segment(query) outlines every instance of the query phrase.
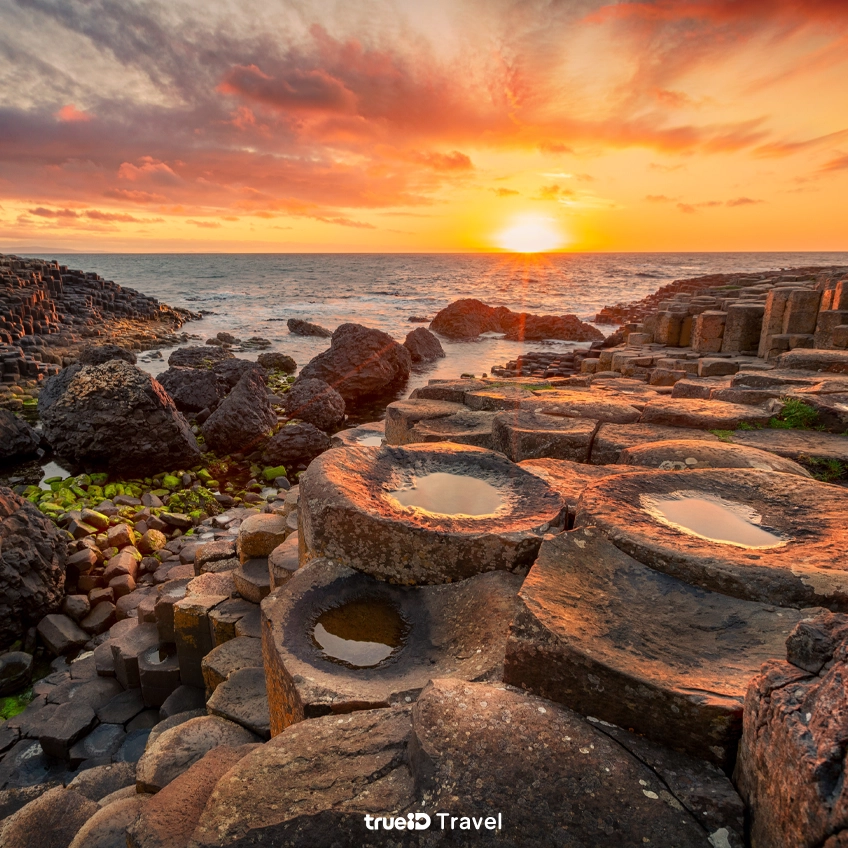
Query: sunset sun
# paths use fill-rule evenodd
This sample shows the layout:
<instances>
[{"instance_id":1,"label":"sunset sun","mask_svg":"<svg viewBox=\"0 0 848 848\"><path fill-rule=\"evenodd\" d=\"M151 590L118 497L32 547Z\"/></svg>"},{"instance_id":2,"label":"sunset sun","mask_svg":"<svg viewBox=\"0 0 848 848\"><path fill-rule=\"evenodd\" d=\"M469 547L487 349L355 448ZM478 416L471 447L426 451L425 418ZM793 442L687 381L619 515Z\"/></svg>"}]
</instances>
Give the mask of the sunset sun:
<instances>
[{"instance_id":1,"label":"sunset sun","mask_svg":"<svg viewBox=\"0 0 848 848\"><path fill-rule=\"evenodd\" d=\"M495 240L498 247L508 251L520 253L534 253L555 250L563 246L566 239L551 218L539 215L525 215L514 219L505 230L498 233Z\"/></svg>"}]
</instances>

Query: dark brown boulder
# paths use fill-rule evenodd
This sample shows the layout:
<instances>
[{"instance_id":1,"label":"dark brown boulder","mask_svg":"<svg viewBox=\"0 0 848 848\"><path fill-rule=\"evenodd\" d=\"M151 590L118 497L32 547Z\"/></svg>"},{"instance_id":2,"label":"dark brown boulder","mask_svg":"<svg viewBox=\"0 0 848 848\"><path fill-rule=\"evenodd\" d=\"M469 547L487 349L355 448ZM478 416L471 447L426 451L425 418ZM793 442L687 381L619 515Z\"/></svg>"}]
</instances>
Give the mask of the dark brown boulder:
<instances>
[{"instance_id":1,"label":"dark brown boulder","mask_svg":"<svg viewBox=\"0 0 848 848\"><path fill-rule=\"evenodd\" d=\"M137 360L135 354L131 351L118 345L112 344L104 344L102 345L88 345L81 350L78 357L78 363L82 365L98 365L115 359L119 359L136 365Z\"/></svg>"},{"instance_id":2,"label":"dark brown boulder","mask_svg":"<svg viewBox=\"0 0 848 848\"><path fill-rule=\"evenodd\" d=\"M202 428L203 436L210 448L221 453L251 450L268 437L277 422L277 417L268 398L266 385L262 376L257 370L252 369L245 372L236 386L215 411L204 423Z\"/></svg>"},{"instance_id":3,"label":"dark brown boulder","mask_svg":"<svg viewBox=\"0 0 848 848\"><path fill-rule=\"evenodd\" d=\"M848 616L819 616L801 623L789 641L790 645L800 630L810 626L833 637L840 631L840 640L833 647L833 656L821 655L829 664L818 677L784 660L775 660L765 665L749 686L745 702L742 738L734 777L740 792L750 809L752 845L774 848L815 848L824 844L829 848L845 844L838 835L848 829L848 793L845 781L845 751L848 734L848 682L846 678Z\"/></svg>"},{"instance_id":4,"label":"dark brown boulder","mask_svg":"<svg viewBox=\"0 0 848 848\"><path fill-rule=\"evenodd\" d=\"M409 376L411 361L409 351L385 333L353 323L342 324L333 334L330 348L311 360L302 370L298 380L313 378L321 379L336 389L348 404L370 397L382 395L401 385Z\"/></svg>"},{"instance_id":5,"label":"dark brown boulder","mask_svg":"<svg viewBox=\"0 0 848 848\"><path fill-rule=\"evenodd\" d=\"M407 334L403 345L409 350L413 363L424 363L431 362L446 356L441 344L435 335L424 327L419 327Z\"/></svg>"},{"instance_id":6,"label":"dark brown boulder","mask_svg":"<svg viewBox=\"0 0 848 848\"><path fill-rule=\"evenodd\" d=\"M329 430L343 421L345 413L345 402L341 395L323 380L315 379L305 379L297 382L285 395L285 408L287 416L307 422L322 430Z\"/></svg>"},{"instance_id":7,"label":"dark brown boulder","mask_svg":"<svg viewBox=\"0 0 848 848\"><path fill-rule=\"evenodd\" d=\"M329 338L333 335L331 331L321 326L302 319L292 318L287 320L287 326L290 333L294 335L324 338Z\"/></svg>"},{"instance_id":8,"label":"dark brown boulder","mask_svg":"<svg viewBox=\"0 0 848 848\"><path fill-rule=\"evenodd\" d=\"M58 609L63 597L67 543L65 534L33 505L8 489L0 486L0 644L11 642L20 637L28 627L36 624L46 615Z\"/></svg>"},{"instance_id":9,"label":"dark brown boulder","mask_svg":"<svg viewBox=\"0 0 848 848\"><path fill-rule=\"evenodd\" d=\"M268 370L273 370L282 371L288 374L294 373L297 368L297 363L292 357L278 352L267 352L259 355L257 361L260 366Z\"/></svg>"},{"instance_id":10,"label":"dark brown boulder","mask_svg":"<svg viewBox=\"0 0 848 848\"><path fill-rule=\"evenodd\" d=\"M2 840L4 848L68 848L78 831L100 809L99 805L73 790L57 787L42 795L28 804L3 823Z\"/></svg>"},{"instance_id":11,"label":"dark brown boulder","mask_svg":"<svg viewBox=\"0 0 848 848\"><path fill-rule=\"evenodd\" d=\"M560 316L550 315L534 315L526 313L515 313L501 306L495 312L507 339L521 341L553 339L575 341L603 341L604 334L596 328L582 321L574 315L569 314Z\"/></svg>"},{"instance_id":12,"label":"dark brown boulder","mask_svg":"<svg viewBox=\"0 0 848 848\"><path fill-rule=\"evenodd\" d=\"M40 437L26 421L8 410L0 408L0 463L20 458L35 453L40 443Z\"/></svg>"},{"instance_id":13,"label":"dark brown boulder","mask_svg":"<svg viewBox=\"0 0 848 848\"><path fill-rule=\"evenodd\" d=\"M219 388L217 375L210 370L181 367L172 367L156 377L158 381L172 399L179 410L183 412L198 412L204 409L214 409L218 404L222 396Z\"/></svg>"},{"instance_id":14,"label":"dark brown boulder","mask_svg":"<svg viewBox=\"0 0 848 848\"><path fill-rule=\"evenodd\" d=\"M174 350L169 357L168 365L172 367L210 368L216 363L226 359L234 359L234 354L226 348L215 346L191 346Z\"/></svg>"},{"instance_id":15,"label":"dark brown boulder","mask_svg":"<svg viewBox=\"0 0 848 848\"><path fill-rule=\"evenodd\" d=\"M330 437L312 424L304 422L297 424L290 424L283 427L264 445L263 460L268 465L285 465L297 461L307 461L317 456L331 447Z\"/></svg>"},{"instance_id":16,"label":"dark brown boulder","mask_svg":"<svg viewBox=\"0 0 848 848\"><path fill-rule=\"evenodd\" d=\"M476 299L469 298L456 301L438 312L430 324L430 329L435 332L450 339L464 339L475 338L485 332L503 332L500 321L495 309Z\"/></svg>"},{"instance_id":17,"label":"dark brown boulder","mask_svg":"<svg viewBox=\"0 0 848 848\"><path fill-rule=\"evenodd\" d=\"M137 475L177 467L189 467L199 462L200 450L188 424L162 386L147 373L123 360L113 360L101 365L68 368L70 379L63 372L47 381L47 398L39 397L39 413L44 424L46 438L58 454L86 468L106 466L113 472Z\"/></svg>"}]
</instances>

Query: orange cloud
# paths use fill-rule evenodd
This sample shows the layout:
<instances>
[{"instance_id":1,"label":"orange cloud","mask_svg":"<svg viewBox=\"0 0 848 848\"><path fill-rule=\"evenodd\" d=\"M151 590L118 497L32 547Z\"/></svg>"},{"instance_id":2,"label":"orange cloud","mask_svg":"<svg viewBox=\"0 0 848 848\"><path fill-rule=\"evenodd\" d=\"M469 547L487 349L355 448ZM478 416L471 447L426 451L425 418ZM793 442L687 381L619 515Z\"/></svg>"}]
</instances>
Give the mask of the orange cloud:
<instances>
[{"instance_id":1,"label":"orange cloud","mask_svg":"<svg viewBox=\"0 0 848 848\"><path fill-rule=\"evenodd\" d=\"M67 104L57 111L56 116L59 121L66 122L86 122L91 120L92 116L86 112L77 109L74 104Z\"/></svg>"}]
</instances>

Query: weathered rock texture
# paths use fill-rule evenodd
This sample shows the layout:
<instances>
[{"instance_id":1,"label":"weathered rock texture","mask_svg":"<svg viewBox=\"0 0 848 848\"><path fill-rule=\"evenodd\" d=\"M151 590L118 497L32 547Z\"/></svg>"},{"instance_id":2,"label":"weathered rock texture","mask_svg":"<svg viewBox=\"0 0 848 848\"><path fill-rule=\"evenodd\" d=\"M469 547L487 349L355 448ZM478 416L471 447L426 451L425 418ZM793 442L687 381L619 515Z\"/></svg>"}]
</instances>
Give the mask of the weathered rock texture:
<instances>
[{"instance_id":1,"label":"weathered rock texture","mask_svg":"<svg viewBox=\"0 0 848 848\"><path fill-rule=\"evenodd\" d=\"M26 421L6 409L0 409L0 463L18 459L35 452L40 445L40 437Z\"/></svg>"},{"instance_id":2,"label":"weathered rock texture","mask_svg":"<svg viewBox=\"0 0 848 848\"><path fill-rule=\"evenodd\" d=\"M545 315L539 316L526 313L515 313L505 307L491 307L475 299L460 299L437 313L430 325L430 329L448 338L455 339L474 338L485 332L505 333L508 338L516 340L532 340L555 339L579 341L601 341L604 335L595 328L581 321L574 315L555 316Z\"/></svg>"},{"instance_id":3,"label":"weathered rock texture","mask_svg":"<svg viewBox=\"0 0 848 848\"><path fill-rule=\"evenodd\" d=\"M403 583L438 583L462 579L484 571L513 569L531 563L548 527L564 520L561 498L539 478L515 466L500 454L464 445L411 445L401 448L338 448L318 456L301 479L299 512L301 546L307 558L326 557L382 579ZM412 484L418 474L450 473L486 481L498 491L501 503L490 515L444 514L405 507L388 493Z\"/></svg>"},{"instance_id":4,"label":"weathered rock texture","mask_svg":"<svg viewBox=\"0 0 848 848\"><path fill-rule=\"evenodd\" d=\"M410 351L412 362L417 363L427 363L445 357L445 353L437 337L426 328L420 327L408 333L403 345Z\"/></svg>"},{"instance_id":5,"label":"weathered rock texture","mask_svg":"<svg viewBox=\"0 0 848 848\"><path fill-rule=\"evenodd\" d=\"M409 351L385 333L356 324L349 323L339 326L333 334L330 348L313 359L302 369L298 379L317 378L329 384L351 405L362 399L382 394L402 384L408 378L411 361Z\"/></svg>"},{"instance_id":6,"label":"weathered rock texture","mask_svg":"<svg viewBox=\"0 0 848 848\"><path fill-rule=\"evenodd\" d=\"M203 437L211 448L221 453L246 452L254 449L269 436L278 419L267 396L267 389L264 379L258 371L251 369L244 373L232 391L202 426Z\"/></svg>"},{"instance_id":7,"label":"weathered rock texture","mask_svg":"<svg viewBox=\"0 0 848 848\"><path fill-rule=\"evenodd\" d=\"M515 597L521 579L503 572L484 574L452 584L421 587L400 587L386 584L326 560L315 560L300 570L280 589L262 603L262 638L273 734L277 734L290 724L323 715L407 703L435 676L454 677L466 680L500 680L506 639L515 608ZM311 638L315 620L324 610L363 598L392 605L407 625L402 645L383 661L372 667L358 669L329 660Z\"/></svg>"},{"instance_id":8,"label":"weathered rock texture","mask_svg":"<svg viewBox=\"0 0 848 848\"><path fill-rule=\"evenodd\" d=\"M345 414L345 402L341 395L323 380L312 378L299 380L285 395L285 408L287 416L307 422L322 430L329 430L342 422Z\"/></svg>"},{"instance_id":9,"label":"weathered rock texture","mask_svg":"<svg viewBox=\"0 0 848 848\"><path fill-rule=\"evenodd\" d=\"M122 360L113 360L98 366L85 366L68 374L62 373L48 380L39 402L39 413L44 424L46 438L58 454L85 467L108 467L111 471L136 475L181 466L190 466L199 461L200 451L187 423L163 388L149 374Z\"/></svg>"},{"instance_id":10,"label":"weathered rock texture","mask_svg":"<svg viewBox=\"0 0 848 848\"><path fill-rule=\"evenodd\" d=\"M67 545L65 534L34 506L8 489L0 486L0 645L14 641L44 616L58 609L64 596L65 564Z\"/></svg>"}]
</instances>

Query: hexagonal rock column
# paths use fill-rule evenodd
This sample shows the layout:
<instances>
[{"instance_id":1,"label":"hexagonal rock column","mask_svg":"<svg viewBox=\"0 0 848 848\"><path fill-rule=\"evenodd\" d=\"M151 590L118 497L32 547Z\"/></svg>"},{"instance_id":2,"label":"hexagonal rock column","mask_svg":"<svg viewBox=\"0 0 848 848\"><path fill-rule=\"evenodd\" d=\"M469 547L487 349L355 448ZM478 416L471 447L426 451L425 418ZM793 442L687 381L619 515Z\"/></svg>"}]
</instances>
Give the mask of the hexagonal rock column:
<instances>
[{"instance_id":1,"label":"hexagonal rock column","mask_svg":"<svg viewBox=\"0 0 848 848\"><path fill-rule=\"evenodd\" d=\"M471 680L500 679L507 632L514 613L520 577L502 572L483 574L454 584L420 587L400 587L383 582L325 560L316 560L298 571L287 584L262 603L262 639L273 735L298 721L330 713L343 713L407 702L434 676L448 676ZM376 664L361 668L329 658L316 640L315 631L321 613L364 599L378 610L388 606L396 611L406 629L401 644Z\"/></svg>"},{"instance_id":2,"label":"hexagonal rock column","mask_svg":"<svg viewBox=\"0 0 848 848\"><path fill-rule=\"evenodd\" d=\"M493 422L493 447L515 462L527 459L547 457L582 462L588 461L590 445L599 422L594 420L545 414L524 409L499 413Z\"/></svg>"},{"instance_id":3,"label":"hexagonal rock column","mask_svg":"<svg viewBox=\"0 0 848 848\"><path fill-rule=\"evenodd\" d=\"M461 410L449 416L421 420L412 426L409 432L408 443L448 442L470 445L487 449L493 449L492 428L496 412L477 411L461 408Z\"/></svg>"},{"instance_id":4,"label":"hexagonal rock column","mask_svg":"<svg viewBox=\"0 0 848 848\"><path fill-rule=\"evenodd\" d=\"M574 418L581 418L620 424L632 423L638 420L640 412L630 400L619 396L605 395L596 391L547 391L521 402L521 408L550 415Z\"/></svg>"},{"instance_id":5,"label":"hexagonal rock column","mask_svg":"<svg viewBox=\"0 0 848 848\"><path fill-rule=\"evenodd\" d=\"M665 470L681 470L746 468L790 474L810 478L809 472L797 463L764 450L724 442L716 443L682 439L654 442L623 450L618 460L622 466L640 466Z\"/></svg>"},{"instance_id":6,"label":"hexagonal rock column","mask_svg":"<svg viewBox=\"0 0 848 848\"><path fill-rule=\"evenodd\" d=\"M848 513L848 492L843 488L791 475L747 470L716 470L640 472L602 480L586 488L577 509L576 526L596 525L616 546L647 565L695 585L735 597L785 606L824 606L834 610L848 609L848 574L843 561L848 534L844 516Z\"/></svg>"},{"instance_id":7,"label":"hexagonal rock column","mask_svg":"<svg viewBox=\"0 0 848 848\"><path fill-rule=\"evenodd\" d=\"M461 579L490 570L513 570L533 561L544 533L554 523L563 520L561 499L547 484L495 453L462 445L411 445L400 447L334 449L314 460L300 480L300 538L302 561L324 556L385 580L401 583L438 583ZM428 496L430 508L444 510L438 513L421 507Z\"/></svg>"},{"instance_id":8,"label":"hexagonal rock column","mask_svg":"<svg viewBox=\"0 0 848 848\"><path fill-rule=\"evenodd\" d=\"M236 844L312 846L331 845L420 845L432 843L462 846L496 844L509 848L551 844L551 834L562 834L572 846L640 848L647 844L666 847L742 846L741 804L726 779L704 764L677 760L672 768L660 752L639 750L634 757L617 736L614 740L570 711L503 686L439 679L427 687L414 707L361 711L349 715L324 717L294 725L245 757L219 781L199 819L191 843L196 848L220 848ZM423 810L433 816L429 830L379 833L367 829L365 816L404 816ZM495 823L500 812L503 830L498 834L486 830L484 820L490 816ZM435 812L449 813L442 830ZM480 832L474 831L471 816L479 820Z\"/></svg>"},{"instance_id":9,"label":"hexagonal rock column","mask_svg":"<svg viewBox=\"0 0 848 848\"><path fill-rule=\"evenodd\" d=\"M443 418L465 410L464 404L445 401L414 399L393 402L386 407L385 436L387 443L391 445L403 445L417 440L410 435L413 426L422 421Z\"/></svg>"},{"instance_id":10,"label":"hexagonal rock column","mask_svg":"<svg viewBox=\"0 0 848 848\"><path fill-rule=\"evenodd\" d=\"M693 439L718 442L718 436L709 432L679 427L659 426L639 423L622 425L601 423L592 442L589 462L596 465L605 465L618 463L622 451L638 445L665 440L680 439Z\"/></svg>"},{"instance_id":11,"label":"hexagonal rock column","mask_svg":"<svg viewBox=\"0 0 848 848\"><path fill-rule=\"evenodd\" d=\"M507 643L504 681L570 706L577 711L628 728L668 746L725 766L732 765L741 731L742 707L747 683L764 661L783 653L786 637L803 613L745 601L696 588L642 565L616 548L594 528L584 528L546 541L518 596L522 605Z\"/></svg>"},{"instance_id":12,"label":"hexagonal rock column","mask_svg":"<svg viewBox=\"0 0 848 848\"><path fill-rule=\"evenodd\" d=\"M710 400L675 398L658 398L645 405L638 423L644 424L705 430L716 429L735 429L743 422L750 424L766 424L772 415L759 407Z\"/></svg>"}]
</instances>

